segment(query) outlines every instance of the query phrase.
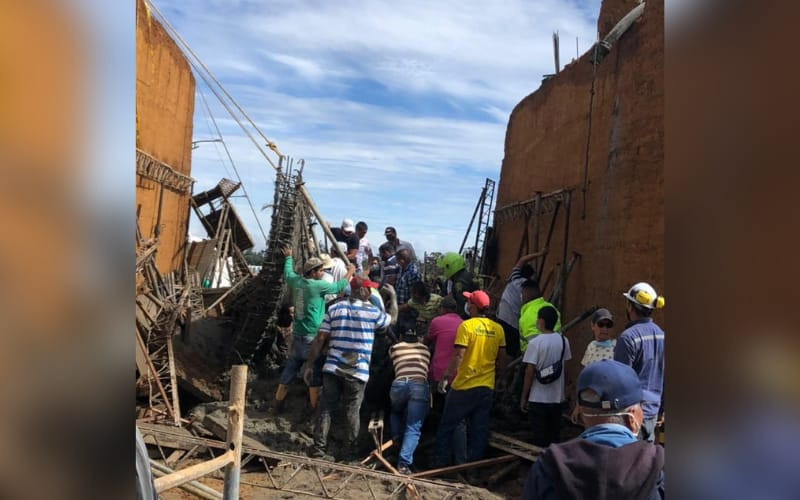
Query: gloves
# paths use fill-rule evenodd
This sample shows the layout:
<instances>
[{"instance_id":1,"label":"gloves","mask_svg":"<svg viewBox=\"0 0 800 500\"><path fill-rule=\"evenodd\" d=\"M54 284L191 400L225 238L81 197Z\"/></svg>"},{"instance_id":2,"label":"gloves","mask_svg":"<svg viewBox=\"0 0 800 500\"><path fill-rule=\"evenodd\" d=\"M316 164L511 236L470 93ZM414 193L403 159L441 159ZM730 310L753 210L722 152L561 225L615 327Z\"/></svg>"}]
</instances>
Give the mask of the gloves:
<instances>
[{"instance_id":1,"label":"gloves","mask_svg":"<svg viewBox=\"0 0 800 500\"><path fill-rule=\"evenodd\" d=\"M443 378L437 385L437 392L440 394L446 394L449 382L447 378Z\"/></svg>"}]
</instances>

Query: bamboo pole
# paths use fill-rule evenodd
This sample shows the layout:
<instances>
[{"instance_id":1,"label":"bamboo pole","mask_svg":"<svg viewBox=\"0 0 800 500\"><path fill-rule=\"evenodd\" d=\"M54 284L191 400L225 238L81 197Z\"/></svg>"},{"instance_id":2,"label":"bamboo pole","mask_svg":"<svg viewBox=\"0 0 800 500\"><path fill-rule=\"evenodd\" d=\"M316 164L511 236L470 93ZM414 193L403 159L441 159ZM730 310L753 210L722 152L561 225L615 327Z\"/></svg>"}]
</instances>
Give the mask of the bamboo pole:
<instances>
[{"instance_id":1,"label":"bamboo pole","mask_svg":"<svg viewBox=\"0 0 800 500\"><path fill-rule=\"evenodd\" d=\"M158 494L162 492L196 479L221 468L234 460L234 451L230 450L225 453L213 459L194 465L173 473L154 480L154 484Z\"/></svg>"},{"instance_id":2,"label":"bamboo pole","mask_svg":"<svg viewBox=\"0 0 800 500\"><path fill-rule=\"evenodd\" d=\"M346 264L349 260L344 252L340 249L336 243L336 240L327 224L325 220L321 215L319 211L305 187L303 181L296 184L296 189L302 194L313 213L317 219L326 237L333 243L331 246L335 252Z\"/></svg>"},{"instance_id":3,"label":"bamboo pole","mask_svg":"<svg viewBox=\"0 0 800 500\"><path fill-rule=\"evenodd\" d=\"M223 498L227 500L238 500L241 464L242 439L243 435L246 385L247 379L247 365L237 365L232 367L230 391L230 405L228 411L228 418L227 443L230 451L233 455L233 461L227 464L224 477Z\"/></svg>"},{"instance_id":4,"label":"bamboo pole","mask_svg":"<svg viewBox=\"0 0 800 500\"><path fill-rule=\"evenodd\" d=\"M205 499L212 500L219 500L223 498L221 493L203 484L193 480L179 486L181 489ZM175 472L176 471L151 459L150 462L154 474L159 478Z\"/></svg>"}]
</instances>

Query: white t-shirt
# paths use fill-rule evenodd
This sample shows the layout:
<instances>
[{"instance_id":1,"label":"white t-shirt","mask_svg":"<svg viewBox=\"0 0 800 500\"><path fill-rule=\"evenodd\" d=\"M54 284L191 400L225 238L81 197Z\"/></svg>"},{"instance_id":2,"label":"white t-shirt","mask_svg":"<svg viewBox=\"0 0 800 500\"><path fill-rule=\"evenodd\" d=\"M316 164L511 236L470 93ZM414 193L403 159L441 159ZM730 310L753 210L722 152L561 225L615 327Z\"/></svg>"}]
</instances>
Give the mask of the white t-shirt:
<instances>
[{"instance_id":1,"label":"white t-shirt","mask_svg":"<svg viewBox=\"0 0 800 500\"><path fill-rule=\"evenodd\" d=\"M591 341L586 350L581 362L582 366L587 366L591 363L605 359L614 359L614 350L616 343L616 339L610 340L610 346L602 346L597 344L597 341Z\"/></svg>"},{"instance_id":2,"label":"white t-shirt","mask_svg":"<svg viewBox=\"0 0 800 500\"><path fill-rule=\"evenodd\" d=\"M535 365L540 370L557 362L560 358L562 350L562 337L564 340L563 361L565 366L567 360L571 360L571 353L568 340L557 333L552 334L542 333L533 338L528 345L522 362ZM565 398L565 384L564 369L556 381L549 384L541 384L534 377L528 398L529 402L546 403L561 403Z\"/></svg>"}]
</instances>

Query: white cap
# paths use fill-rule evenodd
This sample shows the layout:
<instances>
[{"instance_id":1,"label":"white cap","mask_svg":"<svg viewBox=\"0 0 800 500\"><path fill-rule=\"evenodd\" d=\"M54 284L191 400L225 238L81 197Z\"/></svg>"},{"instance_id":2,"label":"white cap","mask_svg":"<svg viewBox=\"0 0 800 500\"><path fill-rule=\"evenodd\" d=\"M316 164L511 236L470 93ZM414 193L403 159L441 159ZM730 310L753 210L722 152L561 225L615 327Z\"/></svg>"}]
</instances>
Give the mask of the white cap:
<instances>
[{"instance_id":1,"label":"white cap","mask_svg":"<svg viewBox=\"0 0 800 500\"><path fill-rule=\"evenodd\" d=\"M664 299L658 295L654 288L649 284L645 282L639 282L632 286L629 290L630 291L622 293L624 297L633 303L648 309L662 308L664 304Z\"/></svg>"},{"instance_id":2,"label":"white cap","mask_svg":"<svg viewBox=\"0 0 800 500\"><path fill-rule=\"evenodd\" d=\"M354 222L350 219L344 219L341 225L341 229L345 232L346 232L350 233L355 231L355 227Z\"/></svg>"}]
</instances>

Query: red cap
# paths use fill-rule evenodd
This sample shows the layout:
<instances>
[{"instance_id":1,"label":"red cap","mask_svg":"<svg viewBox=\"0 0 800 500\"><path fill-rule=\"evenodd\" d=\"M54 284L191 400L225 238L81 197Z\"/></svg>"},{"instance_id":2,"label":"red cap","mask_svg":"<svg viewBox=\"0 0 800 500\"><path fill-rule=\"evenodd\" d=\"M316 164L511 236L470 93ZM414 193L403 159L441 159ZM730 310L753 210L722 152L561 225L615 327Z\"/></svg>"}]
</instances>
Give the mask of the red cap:
<instances>
[{"instance_id":1,"label":"red cap","mask_svg":"<svg viewBox=\"0 0 800 500\"><path fill-rule=\"evenodd\" d=\"M489 296L483 290L478 290L473 292L463 292L463 296L470 302L476 305L480 310L487 308L490 304L490 300Z\"/></svg>"},{"instance_id":2,"label":"red cap","mask_svg":"<svg viewBox=\"0 0 800 500\"><path fill-rule=\"evenodd\" d=\"M350 282L351 289L356 289L362 287L378 288L379 284L375 282L365 279L357 277L353 277Z\"/></svg>"}]
</instances>

